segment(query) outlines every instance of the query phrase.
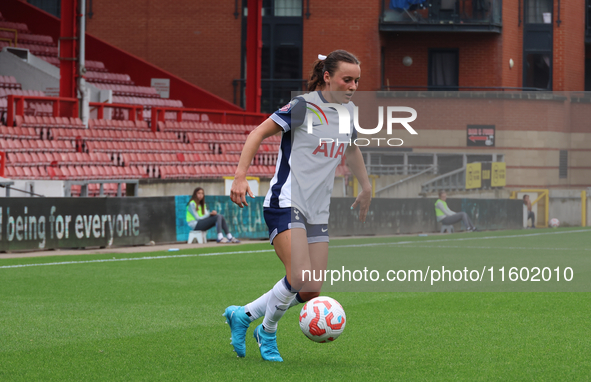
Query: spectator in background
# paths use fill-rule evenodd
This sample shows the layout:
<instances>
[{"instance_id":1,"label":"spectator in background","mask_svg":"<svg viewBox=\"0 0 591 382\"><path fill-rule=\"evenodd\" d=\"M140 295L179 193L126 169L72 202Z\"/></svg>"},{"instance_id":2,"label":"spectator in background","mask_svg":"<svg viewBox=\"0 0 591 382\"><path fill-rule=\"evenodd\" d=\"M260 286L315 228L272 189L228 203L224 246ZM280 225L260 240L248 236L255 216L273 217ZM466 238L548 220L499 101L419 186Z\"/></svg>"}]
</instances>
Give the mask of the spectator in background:
<instances>
[{"instance_id":1,"label":"spectator in background","mask_svg":"<svg viewBox=\"0 0 591 382\"><path fill-rule=\"evenodd\" d=\"M215 225L217 230L217 243L241 243L237 238L233 237L228 228L227 224L223 215L219 214L215 211L209 211L204 201L204 189L198 186L194 191L191 198L187 204L186 211L187 209L186 218L187 223L192 230L203 231L207 231ZM227 237L223 237L222 230L226 233Z\"/></svg>"},{"instance_id":2,"label":"spectator in background","mask_svg":"<svg viewBox=\"0 0 591 382\"><path fill-rule=\"evenodd\" d=\"M441 190L439 193L439 199L436 201L435 206L437 221L445 225L452 225L462 220L468 232L477 230L468 216L465 212L461 212L457 213L449 209L446 202L447 196L445 191Z\"/></svg>"},{"instance_id":3,"label":"spectator in background","mask_svg":"<svg viewBox=\"0 0 591 382\"><path fill-rule=\"evenodd\" d=\"M532 224L531 228L536 228L535 225L535 214L532 210L532 205L529 196L527 194L523 196L523 202L526 207L527 205L527 209L528 213L527 217L528 221L530 218L532 222Z\"/></svg>"}]
</instances>

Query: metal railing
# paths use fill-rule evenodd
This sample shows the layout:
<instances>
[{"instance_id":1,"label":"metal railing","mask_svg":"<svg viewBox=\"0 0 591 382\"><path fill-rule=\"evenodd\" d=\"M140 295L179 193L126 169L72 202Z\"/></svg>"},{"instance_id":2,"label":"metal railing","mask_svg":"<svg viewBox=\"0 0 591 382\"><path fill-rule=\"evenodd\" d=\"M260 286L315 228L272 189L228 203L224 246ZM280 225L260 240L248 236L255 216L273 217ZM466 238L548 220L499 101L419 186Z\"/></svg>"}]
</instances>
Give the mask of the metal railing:
<instances>
[{"instance_id":1,"label":"metal railing","mask_svg":"<svg viewBox=\"0 0 591 382\"><path fill-rule=\"evenodd\" d=\"M376 190L375 193L377 195L382 192L396 186L398 186L411 180L421 175L431 172L434 174L438 173L437 172L437 167L436 165L432 165L427 168L412 175L381 188Z\"/></svg>"},{"instance_id":2,"label":"metal railing","mask_svg":"<svg viewBox=\"0 0 591 382\"><path fill-rule=\"evenodd\" d=\"M77 98L51 97L46 97L22 95L7 95L7 115L6 122L7 126L13 126L14 124L15 116L24 116L24 111L25 101L34 101L49 102L53 103L53 115L57 117L62 115L63 110L65 115L71 113L72 117L78 118L78 104L79 102Z\"/></svg>"},{"instance_id":3,"label":"metal railing","mask_svg":"<svg viewBox=\"0 0 591 382\"><path fill-rule=\"evenodd\" d=\"M7 32L14 33L14 37L13 39L2 37L0 37L0 41L6 41L13 44L14 48L18 46L18 32L16 29L6 28L0 28L0 31L3 31Z\"/></svg>"},{"instance_id":4,"label":"metal railing","mask_svg":"<svg viewBox=\"0 0 591 382\"><path fill-rule=\"evenodd\" d=\"M416 26L416 30L422 30L421 26L457 27L453 30L460 30L476 25L490 25L501 26L502 22L502 0L426 0L420 3L415 0L382 0L382 14L380 20L381 24L395 24L404 25L404 24Z\"/></svg>"},{"instance_id":5,"label":"metal railing","mask_svg":"<svg viewBox=\"0 0 591 382\"><path fill-rule=\"evenodd\" d=\"M432 164L419 164L397 165L381 165L383 164L376 165L366 164L366 169L369 175L409 175L416 174L431 170L435 174L438 168Z\"/></svg>"},{"instance_id":6,"label":"metal railing","mask_svg":"<svg viewBox=\"0 0 591 382\"><path fill-rule=\"evenodd\" d=\"M21 193L28 194L31 196L41 197L45 197L45 195L38 194L31 191L24 190L13 187L11 186L15 183L11 181L0 181L0 188L5 188L5 197L11 197L10 192L12 190L16 191Z\"/></svg>"},{"instance_id":7,"label":"metal railing","mask_svg":"<svg viewBox=\"0 0 591 382\"><path fill-rule=\"evenodd\" d=\"M0 188L5 188L6 190L6 194L5 192L6 197L10 197L10 192L11 186L15 183L11 181L0 181Z\"/></svg>"},{"instance_id":8,"label":"metal railing","mask_svg":"<svg viewBox=\"0 0 591 382\"><path fill-rule=\"evenodd\" d=\"M135 120L143 121L143 113L144 107L143 105L125 104L111 103L89 102L89 107L92 108L91 111L97 111L97 119L104 119L104 108L117 109L121 109L129 111L128 119L132 121L137 121Z\"/></svg>"},{"instance_id":9,"label":"metal railing","mask_svg":"<svg viewBox=\"0 0 591 382\"><path fill-rule=\"evenodd\" d=\"M80 185L81 187L80 197L88 197L88 184L99 184L99 197L105 196L104 187L105 184L110 184L117 183L117 197L122 197L122 184L126 184L126 192L126 196L138 196L139 180L135 179L124 179L114 180L108 179L110 180L69 180L64 182L64 197L71 197L72 195L71 189L73 185ZM127 186L127 185L131 185L131 191Z\"/></svg>"},{"instance_id":10,"label":"metal railing","mask_svg":"<svg viewBox=\"0 0 591 382\"><path fill-rule=\"evenodd\" d=\"M421 189L422 193L427 193L436 192L440 190L453 191L465 190L465 177L466 169L467 168L463 167L432 179L422 184Z\"/></svg>"},{"instance_id":11,"label":"metal railing","mask_svg":"<svg viewBox=\"0 0 591 382\"><path fill-rule=\"evenodd\" d=\"M256 113L241 111L230 111L207 109L186 108L164 107L151 107L151 118L150 122L152 131L156 132L158 128L158 122L165 122L167 113L173 113L177 122L183 122L183 116L190 114L206 114L210 122L215 123L220 123L224 124L228 123L232 124L255 125L262 123L268 116L268 114L262 113Z\"/></svg>"}]
</instances>

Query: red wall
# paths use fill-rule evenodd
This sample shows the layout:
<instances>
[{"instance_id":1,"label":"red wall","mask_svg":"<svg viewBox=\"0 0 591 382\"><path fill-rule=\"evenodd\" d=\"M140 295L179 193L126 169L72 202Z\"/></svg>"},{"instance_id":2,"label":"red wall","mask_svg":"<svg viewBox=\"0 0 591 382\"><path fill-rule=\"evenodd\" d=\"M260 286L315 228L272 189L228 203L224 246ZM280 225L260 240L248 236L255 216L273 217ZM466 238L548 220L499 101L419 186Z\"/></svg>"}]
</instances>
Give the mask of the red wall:
<instances>
[{"instance_id":1,"label":"red wall","mask_svg":"<svg viewBox=\"0 0 591 382\"><path fill-rule=\"evenodd\" d=\"M361 2L357 0L341 0L336 8L333 2L325 1L310 1L310 11L311 15L309 19L304 18L303 55L303 77L308 78L312 63L316 60L318 54L327 54L337 49L344 49L356 55L361 62L361 78L359 84L359 91L372 91L380 89L380 76L381 58L380 49L379 18L381 9L379 1ZM304 14L306 10L306 4L304 0Z\"/></svg>"},{"instance_id":2,"label":"red wall","mask_svg":"<svg viewBox=\"0 0 591 382\"><path fill-rule=\"evenodd\" d=\"M473 86L496 87L502 86L501 59L501 35L494 33L472 33L434 32L430 33L394 32L383 32L385 52L384 82L389 81L390 86L428 86L428 56L429 48L459 48L459 86ZM404 66L402 61L405 56L411 57L413 61L411 66Z\"/></svg>"},{"instance_id":3,"label":"red wall","mask_svg":"<svg viewBox=\"0 0 591 382\"><path fill-rule=\"evenodd\" d=\"M88 21L88 32L109 43L178 76L186 81L202 88L232 103L234 93L231 80L240 78L240 61L241 15L236 19L233 14L235 9L235 0L202 1L182 0L169 1L121 0L93 0L93 18Z\"/></svg>"},{"instance_id":4,"label":"red wall","mask_svg":"<svg viewBox=\"0 0 591 382\"><path fill-rule=\"evenodd\" d=\"M561 25L557 26L556 21L558 13L558 3L555 1L554 18L554 50L553 91L583 91L585 78L585 63L584 65L585 51L584 37L585 31L585 0L569 0L560 2L561 7L560 12Z\"/></svg>"},{"instance_id":5,"label":"red wall","mask_svg":"<svg viewBox=\"0 0 591 382\"><path fill-rule=\"evenodd\" d=\"M519 12L518 5L507 1L503 3L502 20L503 24L502 31L502 56L500 64L500 68L502 75L502 87L523 87L523 59L522 61L523 53L523 9L521 13L521 25L519 22ZM510 67L509 62L512 58L514 64L513 68Z\"/></svg>"}]
</instances>

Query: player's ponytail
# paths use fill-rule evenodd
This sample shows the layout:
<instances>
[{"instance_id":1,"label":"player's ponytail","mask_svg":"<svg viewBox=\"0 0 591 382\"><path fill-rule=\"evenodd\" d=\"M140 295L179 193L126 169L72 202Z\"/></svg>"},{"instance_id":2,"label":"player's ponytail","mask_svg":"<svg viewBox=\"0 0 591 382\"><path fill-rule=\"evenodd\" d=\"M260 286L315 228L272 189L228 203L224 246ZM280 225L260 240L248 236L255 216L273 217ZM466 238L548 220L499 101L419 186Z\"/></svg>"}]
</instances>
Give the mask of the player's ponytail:
<instances>
[{"instance_id":1,"label":"player's ponytail","mask_svg":"<svg viewBox=\"0 0 591 382\"><path fill-rule=\"evenodd\" d=\"M332 77L338 68L339 62L346 62L359 65L360 63L356 56L351 53L344 50L335 50L326 57L319 55L319 59L314 62L308 83L308 91L322 90L325 84L324 77L324 73L328 71L329 75Z\"/></svg>"},{"instance_id":2,"label":"player's ponytail","mask_svg":"<svg viewBox=\"0 0 591 382\"><path fill-rule=\"evenodd\" d=\"M324 60L319 59L314 62L310 75L310 79L308 82L308 90L311 91L320 90L325 84L323 75L324 71Z\"/></svg>"}]
</instances>

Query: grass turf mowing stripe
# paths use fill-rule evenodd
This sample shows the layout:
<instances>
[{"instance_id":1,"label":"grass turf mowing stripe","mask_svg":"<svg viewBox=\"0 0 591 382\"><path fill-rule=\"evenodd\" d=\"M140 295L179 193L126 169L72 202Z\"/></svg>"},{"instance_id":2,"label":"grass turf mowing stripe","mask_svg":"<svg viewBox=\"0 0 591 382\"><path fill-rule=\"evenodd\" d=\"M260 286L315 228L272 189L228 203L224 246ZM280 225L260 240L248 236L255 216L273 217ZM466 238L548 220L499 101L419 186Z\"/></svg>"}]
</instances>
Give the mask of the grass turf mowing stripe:
<instances>
[{"instance_id":1,"label":"grass turf mowing stripe","mask_svg":"<svg viewBox=\"0 0 591 382\"><path fill-rule=\"evenodd\" d=\"M198 254L173 255L165 256L150 256L131 258L95 259L97 260L75 261L46 263L23 264L0 266L0 269L11 268L17 268L39 266L60 265L79 264L92 263L113 262L126 261L147 260L164 259L181 258L205 256L213 256L229 254L243 254L252 253L273 252L273 250L258 250L256 251L243 251L221 252Z\"/></svg>"},{"instance_id":2,"label":"grass turf mowing stripe","mask_svg":"<svg viewBox=\"0 0 591 382\"><path fill-rule=\"evenodd\" d=\"M591 380L591 343L588 339L591 313L591 293L333 293L327 289L322 293L338 300L346 310L348 322L345 333L332 344L316 344L304 337L299 328L298 315L301 305L287 311L279 324L278 345L285 362L279 365L263 362L251 332L258 322L251 325L246 337L247 357L238 360L229 343L230 332L221 315L226 306L250 302L268 290L284 274L281 262L270 252L226 256L191 257L169 261L132 261L71 265L64 267L36 267L0 272L3 296L0 300L0 381L90 381L273 380L466 381L489 380ZM504 246L588 247L588 235L547 235L516 240L461 241L442 243L457 246L488 245L501 254ZM355 253L363 266L368 251L412 257L424 255L426 251L407 245L384 245L370 250L342 249L335 252ZM391 237L336 241L337 245L380 241L407 241L415 238ZM227 248L193 248L173 255L220 253ZM38 259L34 262L99 259L96 255L75 258ZM227 250L272 250L268 243L257 247L232 247ZM137 255L119 254L110 257L166 256L167 252ZM442 250L448 252L463 252L468 257L473 251L459 248ZM444 237L477 237L478 233ZM422 245L421 237L413 245ZM493 231L481 236L495 236Z\"/></svg>"},{"instance_id":3,"label":"grass turf mowing stripe","mask_svg":"<svg viewBox=\"0 0 591 382\"><path fill-rule=\"evenodd\" d=\"M19 264L0 266L0 269L30 267L41 266L79 264L109 262L165 259L194 257L228 255L252 253L263 253L272 252L275 250L269 249L267 250L241 251L230 251L194 254L169 255L126 258L99 259L91 260L71 261L61 262L41 263ZM432 243L489 239L519 238L550 235L591 232L591 229L574 230L554 232L544 232L516 235L490 236L481 236L466 238L458 238L427 240L420 240L378 243L335 245L329 247L332 249L344 248L367 247L382 246Z\"/></svg>"}]
</instances>

